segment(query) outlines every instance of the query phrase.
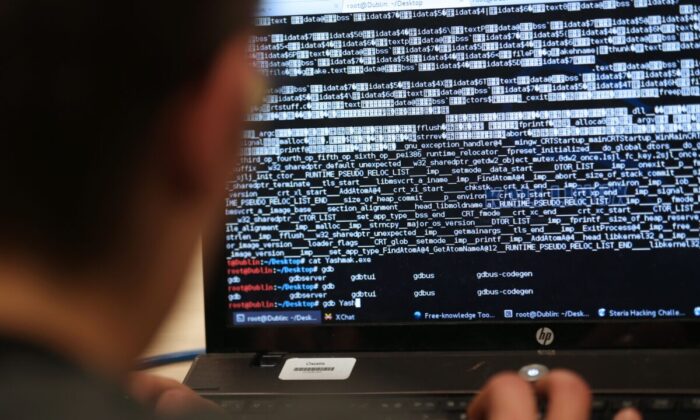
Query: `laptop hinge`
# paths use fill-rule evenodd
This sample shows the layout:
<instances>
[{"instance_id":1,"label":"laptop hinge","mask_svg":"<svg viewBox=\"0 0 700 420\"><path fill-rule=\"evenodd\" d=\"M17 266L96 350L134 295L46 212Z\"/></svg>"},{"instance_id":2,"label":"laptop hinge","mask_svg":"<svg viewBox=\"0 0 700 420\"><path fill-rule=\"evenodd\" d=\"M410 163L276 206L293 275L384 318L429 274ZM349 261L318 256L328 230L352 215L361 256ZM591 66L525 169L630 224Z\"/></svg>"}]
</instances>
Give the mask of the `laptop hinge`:
<instances>
[{"instance_id":1,"label":"laptop hinge","mask_svg":"<svg viewBox=\"0 0 700 420\"><path fill-rule=\"evenodd\" d=\"M255 359L253 361L253 366L263 368L271 368L278 367L283 361L286 355L285 353L261 353L256 355Z\"/></svg>"}]
</instances>

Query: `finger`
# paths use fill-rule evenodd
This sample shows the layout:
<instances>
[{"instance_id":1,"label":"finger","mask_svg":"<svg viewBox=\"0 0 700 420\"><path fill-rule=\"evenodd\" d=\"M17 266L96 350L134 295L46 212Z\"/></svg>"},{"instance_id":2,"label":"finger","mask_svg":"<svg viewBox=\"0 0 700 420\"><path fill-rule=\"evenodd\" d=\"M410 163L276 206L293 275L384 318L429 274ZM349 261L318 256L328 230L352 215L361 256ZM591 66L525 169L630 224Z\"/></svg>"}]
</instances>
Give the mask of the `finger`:
<instances>
[{"instance_id":1,"label":"finger","mask_svg":"<svg viewBox=\"0 0 700 420\"><path fill-rule=\"evenodd\" d=\"M126 386L128 391L132 397L143 404L150 405L155 405L161 396L161 395L170 390L176 390L184 387L182 384L174 380L143 373L136 373L129 376Z\"/></svg>"},{"instance_id":2,"label":"finger","mask_svg":"<svg viewBox=\"0 0 700 420\"><path fill-rule=\"evenodd\" d=\"M474 420L537 420L537 406L535 393L531 385L514 373L504 373L492 378L470 406L468 418Z\"/></svg>"},{"instance_id":3,"label":"finger","mask_svg":"<svg viewBox=\"0 0 700 420\"><path fill-rule=\"evenodd\" d=\"M625 409L618 413L614 418L614 420L642 420L643 418L642 416L637 410L633 409Z\"/></svg>"},{"instance_id":4,"label":"finger","mask_svg":"<svg viewBox=\"0 0 700 420\"><path fill-rule=\"evenodd\" d=\"M590 418L592 397L591 392L586 382L577 375L568 371L558 370L551 373L536 383L536 388L539 394L547 398L548 406L548 411L546 415L546 420L556 420L560 419L575 420L586 420Z\"/></svg>"}]
</instances>

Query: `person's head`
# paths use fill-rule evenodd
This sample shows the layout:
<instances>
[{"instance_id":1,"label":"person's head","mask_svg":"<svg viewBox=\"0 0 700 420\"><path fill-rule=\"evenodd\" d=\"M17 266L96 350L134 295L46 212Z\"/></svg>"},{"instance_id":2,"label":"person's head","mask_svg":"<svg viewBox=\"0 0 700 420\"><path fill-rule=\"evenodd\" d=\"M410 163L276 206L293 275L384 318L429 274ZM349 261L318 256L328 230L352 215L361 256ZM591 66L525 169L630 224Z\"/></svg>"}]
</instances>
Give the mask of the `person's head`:
<instances>
[{"instance_id":1,"label":"person's head","mask_svg":"<svg viewBox=\"0 0 700 420\"><path fill-rule=\"evenodd\" d=\"M32 273L42 273L38 288L50 289L57 299L73 299L82 294L98 300L101 309L112 304L122 312L124 328L132 334L125 345L125 353L139 351L153 333L174 300L202 229L224 200L225 183L235 165L241 146L240 135L257 81L246 50L255 4L254 0L105 1L85 0L6 0L0 7L0 264L27 262ZM13 280L0 278L0 286Z\"/></svg>"}]
</instances>

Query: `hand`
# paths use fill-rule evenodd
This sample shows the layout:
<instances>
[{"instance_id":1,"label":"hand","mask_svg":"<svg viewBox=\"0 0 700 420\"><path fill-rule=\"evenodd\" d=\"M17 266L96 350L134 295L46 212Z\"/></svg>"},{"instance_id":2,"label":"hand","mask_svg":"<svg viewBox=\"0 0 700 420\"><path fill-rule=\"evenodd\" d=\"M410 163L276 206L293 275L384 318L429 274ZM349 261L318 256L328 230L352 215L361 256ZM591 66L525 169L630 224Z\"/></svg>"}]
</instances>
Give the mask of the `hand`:
<instances>
[{"instance_id":1,"label":"hand","mask_svg":"<svg viewBox=\"0 0 700 420\"><path fill-rule=\"evenodd\" d=\"M494 377L477 397L469 409L469 420L535 420L539 419L537 399L538 395L547 399L548 405L548 411L545 416L545 420L586 420L590 419L592 395L588 385L576 374L566 371L554 371L533 386L516 374L505 373ZM615 420L642 420L641 415L634 410L625 410L616 415Z\"/></svg>"},{"instance_id":2,"label":"hand","mask_svg":"<svg viewBox=\"0 0 700 420\"><path fill-rule=\"evenodd\" d=\"M203 412L204 411L221 411L218 405L201 397L189 388L177 381L148 374L142 373L136 373L131 375L127 383L127 389L132 397L139 402L154 409L157 415L164 417L180 417L187 414Z\"/></svg>"}]
</instances>

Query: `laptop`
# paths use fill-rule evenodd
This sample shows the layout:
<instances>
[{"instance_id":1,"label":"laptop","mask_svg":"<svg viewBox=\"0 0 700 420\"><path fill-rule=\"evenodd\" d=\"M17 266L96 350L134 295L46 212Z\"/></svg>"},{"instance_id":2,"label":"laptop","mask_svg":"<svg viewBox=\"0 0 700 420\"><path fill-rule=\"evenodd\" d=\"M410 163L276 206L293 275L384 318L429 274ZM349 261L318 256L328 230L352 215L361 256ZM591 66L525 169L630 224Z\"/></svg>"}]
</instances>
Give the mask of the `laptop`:
<instances>
[{"instance_id":1,"label":"laptop","mask_svg":"<svg viewBox=\"0 0 700 420\"><path fill-rule=\"evenodd\" d=\"M465 419L465 406L492 375L507 369L535 379L551 369L566 368L580 373L595 391L594 418L609 418L620 408L631 406L644 410L648 418L700 419L700 182L700 6L695 0L615 0L593 1L521 0L267 0L261 7L250 52L271 83L266 101L250 116L250 127L245 133L246 153L221 213L222 220L205 245L206 320L207 354L195 361L185 383L229 410L234 418L284 418L306 412L306 418Z\"/></svg>"}]
</instances>

